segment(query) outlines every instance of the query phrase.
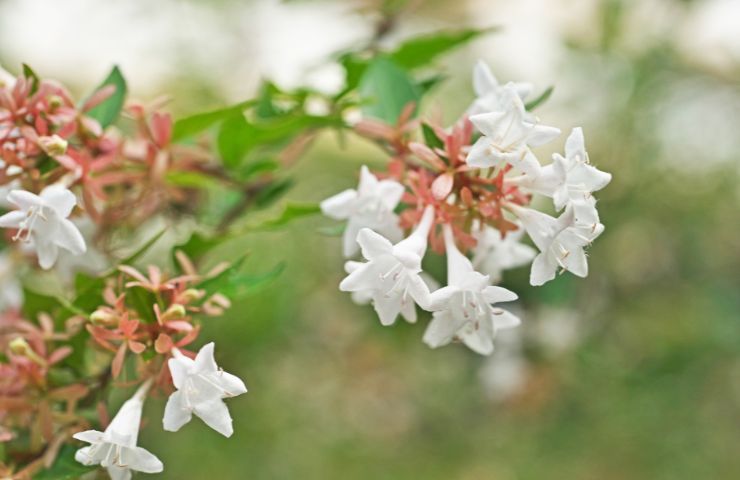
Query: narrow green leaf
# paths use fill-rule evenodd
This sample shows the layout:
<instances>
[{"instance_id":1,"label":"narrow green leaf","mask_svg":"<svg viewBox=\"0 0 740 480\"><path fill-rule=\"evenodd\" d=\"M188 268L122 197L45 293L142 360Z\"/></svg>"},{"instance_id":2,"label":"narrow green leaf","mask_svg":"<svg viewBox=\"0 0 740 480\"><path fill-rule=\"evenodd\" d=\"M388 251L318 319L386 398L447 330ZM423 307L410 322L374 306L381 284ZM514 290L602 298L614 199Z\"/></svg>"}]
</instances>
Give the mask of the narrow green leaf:
<instances>
[{"instance_id":1,"label":"narrow green leaf","mask_svg":"<svg viewBox=\"0 0 740 480\"><path fill-rule=\"evenodd\" d=\"M35 94L38 90L40 82L40 78L30 66L24 63L22 66L23 74L25 78L31 80L31 94Z\"/></svg>"},{"instance_id":2,"label":"narrow green leaf","mask_svg":"<svg viewBox=\"0 0 740 480\"><path fill-rule=\"evenodd\" d=\"M268 206L276 201L289 190L294 183L292 179L288 178L273 182L260 192L255 199L255 205L258 207L263 208Z\"/></svg>"},{"instance_id":3,"label":"narrow green leaf","mask_svg":"<svg viewBox=\"0 0 740 480\"><path fill-rule=\"evenodd\" d=\"M403 108L410 103L418 103L420 99L420 93L418 88L406 72L390 59L386 57L377 57L370 65L363 75L359 85L359 94L369 102L362 109L366 115L377 118L391 124L396 123Z\"/></svg>"},{"instance_id":4,"label":"narrow green leaf","mask_svg":"<svg viewBox=\"0 0 740 480\"><path fill-rule=\"evenodd\" d=\"M188 188L207 189L212 188L217 189L221 189L225 187L224 183L213 177L197 171L171 171L166 174L166 179L169 184L181 187Z\"/></svg>"},{"instance_id":5,"label":"narrow green leaf","mask_svg":"<svg viewBox=\"0 0 740 480\"><path fill-rule=\"evenodd\" d=\"M119 68L115 66L108 76L96 90L97 91L109 85L115 86L115 92L105 100L87 112L87 116L97 120L103 128L108 126L115 122L123 108L127 91L127 87L126 82Z\"/></svg>"},{"instance_id":6,"label":"narrow green leaf","mask_svg":"<svg viewBox=\"0 0 740 480\"><path fill-rule=\"evenodd\" d=\"M248 100L235 105L207 112L195 114L184 118L179 119L174 123L173 132L173 141L180 141L189 138L234 115L235 113L242 112L254 104L254 100Z\"/></svg>"},{"instance_id":7,"label":"narrow green leaf","mask_svg":"<svg viewBox=\"0 0 740 480\"><path fill-rule=\"evenodd\" d=\"M410 69L413 69L426 66L437 57L482 35L488 33L495 31L496 27L484 29L466 29L455 31L444 31L427 34L410 39L400 45L390 56L399 66Z\"/></svg>"},{"instance_id":8,"label":"narrow green leaf","mask_svg":"<svg viewBox=\"0 0 740 480\"><path fill-rule=\"evenodd\" d=\"M321 210L319 204L313 203L287 203L280 215L275 218L265 221L257 225L249 227L249 230L262 229L270 229L284 226L285 225L296 219L320 213Z\"/></svg>"},{"instance_id":9,"label":"narrow green leaf","mask_svg":"<svg viewBox=\"0 0 740 480\"><path fill-rule=\"evenodd\" d=\"M432 127L425 123L422 123L422 131L425 141L426 145L432 148L443 148L444 144L442 140L438 137L436 133Z\"/></svg>"},{"instance_id":10,"label":"narrow green leaf","mask_svg":"<svg viewBox=\"0 0 740 480\"><path fill-rule=\"evenodd\" d=\"M140 247L134 252L127 257L123 259L118 263L121 265L129 265L133 263L146 253L166 232L168 228L164 228L148 240Z\"/></svg>"},{"instance_id":11,"label":"narrow green leaf","mask_svg":"<svg viewBox=\"0 0 740 480\"><path fill-rule=\"evenodd\" d=\"M525 104L526 110L532 110L547 101L552 94L555 87L550 86L541 94L536 98Z\"/></svg>"}]
</instances>

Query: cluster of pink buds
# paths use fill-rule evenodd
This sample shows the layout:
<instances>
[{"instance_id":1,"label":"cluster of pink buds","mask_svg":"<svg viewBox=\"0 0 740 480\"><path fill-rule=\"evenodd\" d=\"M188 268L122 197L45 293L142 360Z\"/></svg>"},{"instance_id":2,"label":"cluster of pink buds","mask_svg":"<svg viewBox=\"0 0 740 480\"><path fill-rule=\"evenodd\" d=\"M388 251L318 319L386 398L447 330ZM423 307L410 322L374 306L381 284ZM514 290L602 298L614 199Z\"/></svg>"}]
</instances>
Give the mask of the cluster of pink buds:
<instances>
[{"instance_id":1,"label":"cluster of pink buds","mask_svg":"<svg viewBox=\"0 0 740 480\"><path fill-rule=\"evenodd\" d=\"M358 189L346 190L322 202L322 211L329 217L347 221L344 237L344 256L352 258L360 251L365 262L350 260L345 265L348 276L340 283L340 290L351 292L358 303L372 303L383 325L393 324L399 314L409 322L417 321L416 305L434 314L423 340L433 348L458 340L480 354L491 354L496 330L519 325L519 318L493 304L517 300L517 294L498 286L502 271L531 263L530 284L539 286L555 278L557 271L567 271L584 278L588 272L585 248L603 232L592 193L606 186L612 177L590 165L581 128L575 128L566 140L565 155L554 154L551 163L542 165L531 148L541 146L559 137L560 129L543 125L525 106L523 99L531 92L530 84L514 83L500 85L485 64L479 61L474 70L474 89L478 97L460 120L447 129L426 122L421 142L413 138L419 124L411 119L414 108L408 105L394 127L368 118L357 124L356 131L380 144L391 157L386 171L374 174L362 166ZM421 268L428 246L447 257L447 285L441 288ZM552 198L555 209L562 212L556 218L531 207L534 194ZM525 231L537 249L519 242Z\"/></svg>"}]
</instances>

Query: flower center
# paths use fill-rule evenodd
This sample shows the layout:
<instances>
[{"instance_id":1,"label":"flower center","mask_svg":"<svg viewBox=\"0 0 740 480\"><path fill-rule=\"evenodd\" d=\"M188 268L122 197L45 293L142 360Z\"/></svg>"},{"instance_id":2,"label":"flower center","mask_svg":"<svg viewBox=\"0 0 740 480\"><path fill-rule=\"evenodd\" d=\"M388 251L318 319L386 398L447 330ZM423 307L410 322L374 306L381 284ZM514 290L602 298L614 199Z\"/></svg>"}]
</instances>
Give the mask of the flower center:
<instances>
[{"instance_id":1,"label":"flower center","mask_svg":"<svg viewBox=\"0 0 740 480\"><path fill-rule=\"evenodd\" d=\"M28 242L33 232L34 227L39 217L43 221L47 221L48 219L44 212L44 206L32 206L27 210L25 219L20 222L18 232L11 238L15 241L21 240Z\"/></svg>"}]
</instances>

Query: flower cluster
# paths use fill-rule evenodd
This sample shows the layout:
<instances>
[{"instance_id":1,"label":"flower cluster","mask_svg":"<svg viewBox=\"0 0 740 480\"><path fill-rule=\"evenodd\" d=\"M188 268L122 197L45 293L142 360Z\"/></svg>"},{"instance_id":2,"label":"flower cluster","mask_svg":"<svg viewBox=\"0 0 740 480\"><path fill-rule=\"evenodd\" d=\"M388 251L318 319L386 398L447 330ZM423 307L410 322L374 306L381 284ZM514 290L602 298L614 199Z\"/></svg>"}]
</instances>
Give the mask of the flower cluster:
<instances>
[{"instance_id":1,"label":"flower cluster","mask_svg":"<svg viewBox=\"0 0 740 480\"><path fill-rule=\"evenodd\" d=\"M565 155L554 154L551 163L542 166L532 148L547 144L559 136L561 130L544 124L525 106L524 99L531 91L530 84L499 84L485 63L479 62L474 68L474 86L477 98L461 119L448 129L429 123L423 124L423 141L414 140L413 133L419 125L410 119L415 106L406 108L394 127L369 118L356 124L356 131L380 144L391 156L386 172L374 174L362 166L358 189L344 191L322 202L321 207L326 216L348 222L344 233L343 252L350 259L360 251L365 262L350 260L345 265L348 275L340 284L340 290L351 292L358 303L372 303L383 325L392 325L399 314L409 322L417 321L416 305L433 314L423 341L434 348L458 339L480 354L491 354L496 330L517 326L518 318L495 304L517 300L517 294L493 284L500 282L502 271L531 263L530 284L539 286L555 278L557 271L567 271L584 278L588 272L585 248L603 232L592 193L605 187L612 178L590 164L581 128L574 129L565 142ZM428 246L447 257L447 285L437 289L421 268ZM560 214L556 217L532 208L534 195L549 197ZM537 250L519 242L526 231ZM403 239L403 231L412 231Z\"/></svg>"},{"instance_id":2,"label":"flower cluster","mask_svg":"<svg viewBox=\"0 0 740 480\"><path fill-rule=\"evenodd\" d=\"M242 380L219 369L214 360L214 343L205 344L197 353L188 349L198 338L203 317L219 316L230 307L230 300L219 292L218 281L231 266L225 262L202 275L193 262L182 250L174 251L180 273L174 276L151 264L144 273L122 262L114 244L133 240L141 223L157 216L165 217L189 213L200 205L201 195L191 180L206 178L251 190L230 176L202 142L186 145L173 143L174 125L170 116L139 104L124 104L122 78L98 89L83 102L75 102L64 87L53 81L40 79L27 67L17 79L0 68L0 209L0 227L7 229L0 258L0 437L3 455L0 459L0 477L25 479L52 465L66 444L79 440L91 444L78 450L74 457L80 464L104 466L113 479L130 479L133 471L156 473L164 468L156 456L137 445L143 405L147 395L170 394L161 422L166 431L177 431L195 415L224 436L233 435L232 420L224 400L247 392ZM105 399L112 388L126 388L139 384L138 390L109 422ZM47 296L28 286L40 282L66 293ZM66 266L72 274L93 270L96 275L71 278L62 271ZM103 431L89 430L96 411ZM35 267L57 274L42 277ZM38 296L50 302L39 307ZM28 301L27 288L37 301Z\"/></svg>"}]
</instances>

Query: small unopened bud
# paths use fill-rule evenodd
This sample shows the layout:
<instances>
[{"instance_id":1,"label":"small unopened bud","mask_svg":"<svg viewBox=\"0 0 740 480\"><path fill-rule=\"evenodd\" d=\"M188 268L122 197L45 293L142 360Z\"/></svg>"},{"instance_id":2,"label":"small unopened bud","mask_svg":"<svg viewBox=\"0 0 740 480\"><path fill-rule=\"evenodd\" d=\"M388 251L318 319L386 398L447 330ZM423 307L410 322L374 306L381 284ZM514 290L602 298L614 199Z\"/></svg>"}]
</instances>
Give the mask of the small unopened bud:
<instances>
[{"instance_id":1,"label":"small unopened bud","mask_svg":"<svg viewBox=\"0 0 740 480\"><path fill-rule=\"evenodd\" d=\"M13 339L9 344L10 351L15 355L21 356L27 358L37 364L41 366L46 366L46 361L34 351L25 339L21 337L16 337L18 338Z\"/></svg>"},{"instance_id":2,"label":"small unopened bud","mask_svg":"<svg viewBox=\"0 0 740 480\"><path fill-rule=\"evenodd\" d=\"M68 142L56 134L51 136L44 136L40 137L38 141L39 145L48 155L53 157L63 155L65 154L68 146Z\"/></svg>"},{"instance_id":3,"label":"small unopened bud","mask_svg":"<svg viewBox=\"0 0 740 480\"><path fill-rule=\"evenodd\" d=\"M182 292L181 297L185 303L187 303L201 299L205 294L204 290L191 289L193 288L185 290L186 291Z\"/></svg>"},{"instance_id":4,"label":"small unopened bud","mask_svg":"<svg viewBox=\"0 0 740 480\"><path fill-rule=\"evenodd\" d=\"M186 316L186 311L183 305L177 304L173 304L163 313L162 318L163 321L168 321L173 320L180 319Z\"/></svg>"},{"instance_id":5,"label":"small unopened bud","mask_svg":"<svg viewBox=\"0 0 740 480\"><path fill-rule=\"evenodd\" d=\"M64 102L62 98L60 96L56 95L51 95L48 99L49 105L52 110L54 110L62 106L63 106Z\"/></svg>"},{"instance_id":6,"label":"small unopened bud","mask_svg":"<svg viewBox=\"0 0 740 480\"><path fill-rule=\"evenodd\" d=\"M94 311L90 316L90 320L94 325L108 326L115 325L118 321L118 316L110 311L102 309Z\"/></svg>"}]
</instances>

